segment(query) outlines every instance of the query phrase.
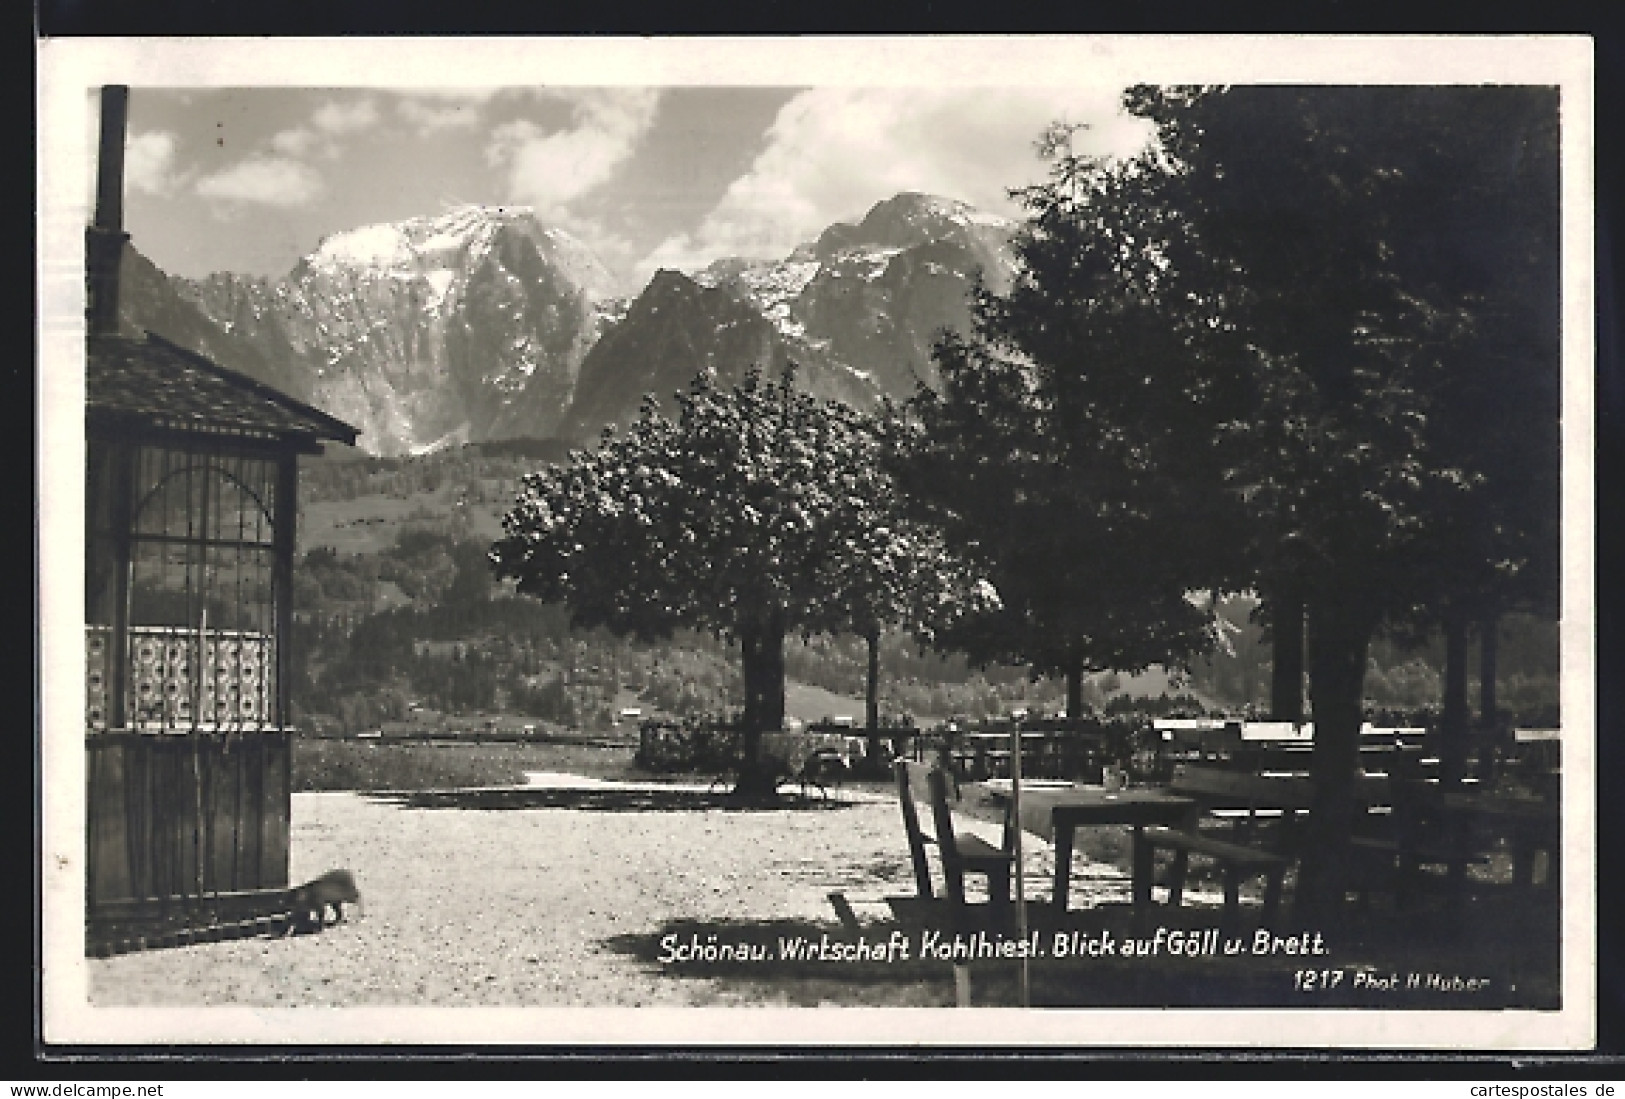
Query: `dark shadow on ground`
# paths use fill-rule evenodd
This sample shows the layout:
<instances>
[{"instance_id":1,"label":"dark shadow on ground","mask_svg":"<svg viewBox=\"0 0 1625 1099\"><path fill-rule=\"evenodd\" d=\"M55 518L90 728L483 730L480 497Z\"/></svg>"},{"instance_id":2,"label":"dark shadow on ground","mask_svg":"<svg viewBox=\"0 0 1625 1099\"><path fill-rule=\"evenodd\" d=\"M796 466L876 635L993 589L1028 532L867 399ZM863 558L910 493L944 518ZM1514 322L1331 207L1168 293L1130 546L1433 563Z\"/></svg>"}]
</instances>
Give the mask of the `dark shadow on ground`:
<instances>
[{"instance_id":1,"label":"dark shadow on ground","mask_svg":"<svg viewBox=\"0 0 1625 1099\"><path fill-rule=\"evenodd\" d=\"M1031 1007L1336 1008L1400 1010L1556 1010L1560 1005L1556 930L1499 915L1445 919L1438 913L1353 912L1327 927L1259 926L1255 917L1221 932L1217 910L1158 907L1137 915L1128 905L1108 905L1054 917L1045 906L1033 905L1029 940L1020 940L1009 926L980 919L956 926L941 905L896 897L896 918L855 922L670 920L653 933L615 936L603 944L610 950L636 958L671 979L724 982L756 998L799 1005L952 1006L955 1000L952 952L958 934L964 953L1020 949L1024 941L1034 952L1027 966ZM970 957L971 1006L1016 1006L1019 1002L1020 961L1010 957Z\"/></svg>"},{"instance_id":2,"label":"dark shadow on ground","mask_svg":"<svg viewBox=\"0 0 1625 1099\"><path fill-rule=\"evenodd\" d=\"M410 809L509 810L544 809L566 809L611 812L701 811L714 810L743 811L833 811L850 808L856 804L832 795L827 799L818 796L804 797L793 794L770 798L740 798L725 790L712 793L681 789L579 788L512 787L508 788L433 790L371 793L364 797Z\"/></svg>"}]
</instances>

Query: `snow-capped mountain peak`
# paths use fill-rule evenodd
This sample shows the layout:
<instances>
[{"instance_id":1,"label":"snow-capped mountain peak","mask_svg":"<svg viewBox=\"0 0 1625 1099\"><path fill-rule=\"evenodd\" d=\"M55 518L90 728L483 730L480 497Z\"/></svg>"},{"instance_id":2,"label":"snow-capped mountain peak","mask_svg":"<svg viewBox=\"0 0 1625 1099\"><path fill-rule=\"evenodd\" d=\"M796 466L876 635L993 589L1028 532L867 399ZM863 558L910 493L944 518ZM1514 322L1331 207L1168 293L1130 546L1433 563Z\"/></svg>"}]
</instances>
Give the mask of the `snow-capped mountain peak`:
<instances>
[{"instance_id":1,"label":"snow-capped mountain peak","mask_svg":"<svg viewBox=\"0 0 1625 1099\"><path fill-rule=\"evenodd\" d=\"M412 253L409 244L399 226L394 224L380 224L359 228L324 238L309 258L313 266L329 271L341 267L367 267L385 270L401 266L411 261Z\"/></svg>"},{"instance_id":2,"label":"snow-capped mountain peak","mask_svg":"<svg viewBox=\"0 0 1625 1099\"><path fill-rule=\"evenodd\" d=\"M531 222L537 231L553 236L562 235L536 224L531 207L466 204L447 209L440 214L365 226L333 234L323 239L305 261L310 267L330 273L342 270L368 270L381 274L415 274L478 261L489 249L497 232L504 226L522 221Z\"/></svg>"},{"instance_id":3,"label":"snow-capped mountain peak","mask_svg":"<svg viewBox=\"0 0 1625 1099\"><path fill-rule=\"evenodd\" d=\"M131 321L255 373L362 429L362 447L378 454L404 454L470 441L562 433L592 439L603 424L633 416L647 391L668 398L699 371L733 377L751 365L774 369L797 363L799 384L828 397L863 405L882 393L903 397L934 378L931 349L942 328L967 328L972 281L979 272L994 286L1013 272L1009 222L950 199L908 192L878 203L854 223L837 223L781 260L723 259L692 276L660 271L640 294L627 299L590 248L522 206L455 205L430 215L368 225L327 236L281 280L220 275L198 282L176 279L127 296Z\"/></svg>"},{"instance_id":4,"label":"snow-capped mountain peak","mask_svg":"<svg viewBox=\"0 0 1625 1099\"><path fill-rule=\"evenodd\" d=\"M935 377L931 349L942 328L968 329L970 290L977 273L996 285L1010 278L1015 261L1009 243L1013 224L952 199L909 192L876 204L859 223L838 223L778 261L725 257L688 276L667 271L657 274L627 314L615 337L598 343L586 358L567 428L581 438L591 438L606 420L623 421L634 415L645 391L662 397L682 387L695 368L733 377L751 364L769 368L790 360L799 366L798 384L823 395L862 402L881 393L904 397Z\"/></svg>"},{"instance_id":5,"label":"snow-capped mountain peak","mask_svg":"<svg viewBox=\"0 0 1625 1099\"><path fill-rule=\"evenodd\" d=\"M550 433L568 405L582 357L599 335L613 279L598 258L569 234L543 225L529 207L460 205L429 215L359 227L325 237L285 278L261 284L226 276L179 288L224 330L260 346L265 358L288 363L310 379L300 395L361 428L363 447L380 454L410 453L462 441Z\"/></svg>"}]
</instances>

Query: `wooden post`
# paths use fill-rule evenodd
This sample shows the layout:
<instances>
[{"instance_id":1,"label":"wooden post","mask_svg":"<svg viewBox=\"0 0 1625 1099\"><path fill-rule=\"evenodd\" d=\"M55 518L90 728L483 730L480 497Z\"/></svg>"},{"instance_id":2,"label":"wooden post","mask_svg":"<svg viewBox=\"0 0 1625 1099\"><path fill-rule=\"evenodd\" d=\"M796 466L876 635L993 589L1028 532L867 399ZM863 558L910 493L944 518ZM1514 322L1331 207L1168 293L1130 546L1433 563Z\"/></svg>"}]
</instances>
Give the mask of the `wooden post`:
<instances>
[{"instance_id":1,"label":"wooden post","mask_svg":"<svg viewBox=\"0 0 1625 1099\"><path fill-rule=\"evenodd\" d=\"M297 453L289 450L278 456L278 477L275 508L273 592L274 638L276 686L274 725L280 727L287 725L290 713L290 677L291 661L288 649L292 631L293 591L293 568L296 549L297 494L298 482Z\"/></svg>"},{"instance_id":2,"label":"wooden post","mask_svg":"<svg viewBox=\"0 0 1625 1099\"><path fill-rule=\"evenodd\" d=\"M1271 718L1276 721L1289 721L1297 725L1302 723L1304 714L1302 681L1304 669L1304 602L1294 593L1284 593L1278 590L1274 602L1271 624L1273 660L1271 691Z\"/></svg>"},{"instance_id":3,"label":"wooden post","mask_svg":"<svg viewBox=\"0 0 1625 1099\"><path fill-rule=\"evenodd\" d=\"M112 474L109 480L112 496L109 520L114 566L114 623L108 646L108 658L112 672L108 730L129 728L127 700L131 652L129 636L133 561L132 538L134 484L139 463L139 446L121 443L109 443Z\"/></svg>"},{"instance_id":4,"label":"wooden post","mask_svg":"<svg viewBox=\"0 0 1625 1099\"><path fill-rule=\"evenodd\" d=\"M296 452L288 450L279 455L274 542L273 591L275 687L276 714L270 723L275 731L259 737L261 779L259 865L255 885L259 888L286 886L288 880L291 821L291 760L294 734L288 727L290 720L291 639L294 591L292 582L296 540L298 461ZM278 771L274 777L268 771L273 764ZM270 750L274 744L278 750L274 757Z\"/></svg>"},{"instance_id":5,"label":"wooden post","mask_svg":"<svg viewBox=\"0 0 1625 1099\"><path fill-rule=\"evenodd\" d=\"M1467 679L1468 618L1460 609L1450 608L1445 614L1444 631L1446 645L1442 707L1440 718L1440 750L1442 783L1449 786L1459 785L1466 773L1466 761L1468 750Z\"/></svg>"},{"instance_id":6,"label":"wooden post","mask_svg":"<svg viewBox=\"0 0 1625 1099\"><path fill-rule=\"evenodd\" d=\"M867 661L865 702L866 758L871 765L877 759L880 745L878 692L880 667L879 662L879 650L880 634L877 627L868 630L865 634Z\"/></svg>"},{"instance_id":7,"label":"wooden post","mask_svg":"<svg viewBox=\"0 0 1625 1099\"><path fill-rule=\"evenodd\" d=\"M1480 705L1481 721L1487 732L1498 732L1497 697L1498 657L1498 618L1492 611L1484 615L1480 623Z\"/></svg>"},{"instance_id":8,"label":"wooden post","mask_svg":"<svg viewBox=\"0 0 1625 1099\"><path fill-rule=\"evenodd\" d=\"M1022 773L1022 719L1015 719L1012 724L1011 783L1011 801L1012 839L1014 863L1014 902L1018 940L1025 943L1027 936L1027 916L1025 902L1022 826L1020 812L1020 792ZM1030 1007L1029 981L1029 961L1024 955L1019 961L1019 1007Z\"/></svg>"}]
</instances>

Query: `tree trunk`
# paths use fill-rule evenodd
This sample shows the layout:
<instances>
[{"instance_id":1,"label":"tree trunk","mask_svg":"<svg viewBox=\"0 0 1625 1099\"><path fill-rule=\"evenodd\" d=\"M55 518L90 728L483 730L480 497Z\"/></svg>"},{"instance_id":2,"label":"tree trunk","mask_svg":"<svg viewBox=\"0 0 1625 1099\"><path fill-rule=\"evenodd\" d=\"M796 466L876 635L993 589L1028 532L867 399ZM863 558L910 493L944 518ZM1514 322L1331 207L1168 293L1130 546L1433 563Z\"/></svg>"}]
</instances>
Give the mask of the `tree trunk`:
<instances>
[{"instance_id":1,"label":"tree trunk","mask_svg":"<svg viewBox=\"0 0 1625 1099\"><path fill-rule=\"evenodd\" d=\"M866 756L871 761L879 761L881 749L878 691L880 669L879 665L880 635L877 627L864 634L867 647L867 666L865 708L865 725L867 737Z\"/></svg>"},{"instance_id":2,"label":"tree trunk","mask_svg":"<svg viewBox=\"0 0 1625 1099\"><path fill-rule=\"evenodd\" d=\"M1445 785L1459 785L1466 772L1469 718L1467 695L1468 616L1457 609L1451 608L1446 611L1444 629L1446 650L1445 655L1444 681L1439 744L1441 779Z\"/></svg>"},{"instance_id":3,"label":"tree trunk","mask_svg":"<svg viewBox=\"0 0 1625 1099\"><path fill-rule=\"evenodd\" d=\"M1084 663L1080 652L1069 653L1066 674L1067 719L1070 723L1080 721L1083 711L1083 687L1085 674Z\"/></svg>"},{"instance_id":4,"label":"tree trunk","mask_svg":"<svg viewBox=\"0 0 1625 1099\"><path fill-rule=\"evenodd\" d=\"M1304 647L1304 601L1296 591L1282 586L1272 600L1272 640L1273 660L1270 713L1273 720L1301 723L1304 715L1303 697Z\"/></svg>"},{"instance_id":5,"label":"tree trunk","mask_svg":"<svg viewBox=\"0 0 1625 1099\"><path fill-rule=\"evenodd\" d=\"M1499 732L1497 689L1498 665L1498 616L1492 612L1485 614L1480 623L1480 708L1481 722L1487 732Z\"/></svg>"},{"instance_id":6,"label":"tree trunk","mask_svg":"<svg viewBox=\"0 0 1625 1099\"><path fill-rule=\"evenodd\" d=\"M761 757L761 736L764 731L776 731L782 728L784 717L784 629L782 613L773 613L756 622L746 623L740 630L744 699L741 771L735 793L742 796L771 796L774 792L774 774Z\"/></svg>"},{"instance_id":7,"label":"tree trunk","mask_svg":"<svg viewBox=\"0 0 1625 1099\"><path fill-rule=\"evenodd\" d=\"M1347 839L1356 809L1355 786L1358 774L1363 690L1369 647L1378 619L1370 609L1373 601L1361 599L1358 592L1333 591L1309 603L1309 668L1314 737L1311 771L1313 791L1310 813L1302 836L1302 856L1296 912L1316 919L1334 914L1344 895Z\"/></svg>"}]
</instances>

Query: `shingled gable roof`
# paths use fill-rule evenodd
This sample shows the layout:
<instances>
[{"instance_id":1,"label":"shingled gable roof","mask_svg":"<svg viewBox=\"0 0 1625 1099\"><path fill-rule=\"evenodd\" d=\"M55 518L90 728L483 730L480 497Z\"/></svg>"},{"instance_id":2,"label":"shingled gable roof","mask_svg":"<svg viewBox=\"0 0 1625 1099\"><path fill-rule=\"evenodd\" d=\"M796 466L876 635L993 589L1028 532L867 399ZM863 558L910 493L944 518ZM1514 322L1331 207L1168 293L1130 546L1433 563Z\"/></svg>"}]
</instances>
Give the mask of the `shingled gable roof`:
<instances>
[{"instance_id":1,"label":"shingled gable roof","mask_svg":"<svg viewBox=\"0 0 1625 1099\"><path fill-rule=\"evenodd\" d=\"M225 367L149 332L144 337L92 336L88 342L86 377L87 420L93 423L152 427L207 434L270 439L311 447L325 440L354 445L359 430L266 384Z\"/></svg>"}]
</instances>

